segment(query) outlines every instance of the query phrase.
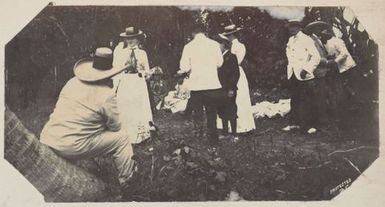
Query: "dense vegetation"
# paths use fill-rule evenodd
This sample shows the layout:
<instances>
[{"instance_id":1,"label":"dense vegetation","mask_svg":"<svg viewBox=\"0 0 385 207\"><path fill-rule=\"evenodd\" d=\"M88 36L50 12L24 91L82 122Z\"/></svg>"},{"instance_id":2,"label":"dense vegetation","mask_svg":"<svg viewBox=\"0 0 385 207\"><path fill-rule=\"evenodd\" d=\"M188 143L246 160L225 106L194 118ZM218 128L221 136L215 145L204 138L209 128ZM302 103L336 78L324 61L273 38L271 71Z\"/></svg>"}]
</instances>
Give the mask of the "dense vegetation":
<instances>
[{"instance_id":1,"label":"dense vegetation","mask_svg":"<svg viewBox=\"0 0 385 207\"><path fill-rule=\"evenodd\" d=\"M147 37L143 42L143 46L148 52L151 67L160 66L166 74L164 78L173 85L172 75L178 70L182 48L190 39L191 24L198 20L204 22L210 35L220 32L223 25L234 23L244 28L240 38L247 48L246 63L245 68L251 88L258 91L262 90L264 94L274 91L281 91L285 83L286 67L285 45L289 37L284 26L285 20L275 19L267 12L256 7L237 7L227 10L192 10L176 7L123 7L85 6L81 7L67 6L48 6L29 23L19 34L10 41L6 47L6 101L11 106L21 106L25 107L40 98L55 98L63 85L73 75L72 66L77 59L88 55L97 47L104 46L113 47L119 42L119 35L126 26L133 25L139 27L145 32ZM367 31L361 31L357 29L359 23L356 18L353 23L346 21L343 16L344 8L306 8L305 13L304 24L320 18L331 23L339 28L348 47L355 59L359 64L361 74L369 74L370 85L364 85L372 92L371 97L375 97L377 93L377 46L369 37Z\"/></svg>"}]
</instances>

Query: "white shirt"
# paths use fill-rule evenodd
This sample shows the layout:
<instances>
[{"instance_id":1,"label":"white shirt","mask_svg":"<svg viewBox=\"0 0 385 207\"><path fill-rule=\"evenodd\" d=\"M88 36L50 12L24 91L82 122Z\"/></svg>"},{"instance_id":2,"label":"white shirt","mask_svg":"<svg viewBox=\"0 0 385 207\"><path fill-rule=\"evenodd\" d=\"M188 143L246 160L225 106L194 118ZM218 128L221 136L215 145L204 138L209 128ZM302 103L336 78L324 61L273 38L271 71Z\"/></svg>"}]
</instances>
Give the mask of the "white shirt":
<instances>
[{"instance_id":1,"label":"white shirt","mask_svg":"<svg viewBox=\"0 0 385 207\"><path fill-rule=\"evenodd\" d=\"M333 55L335 56L335 60L338 64L339 72L342 73L356 66L356 63L352 57L347 49L345 44L343 40L336 37L332 37L325 45L325 47L328 53L328 55Z\"/></svg>"},{"instance_id":2,"label":"white shirt","mask_svg":"<svg viewBox=\"0 0 385 207\"><path fill-rule=\"evenodd\" d=\"M132 51L133 48L134 50L135 57L137 61L137 68L138 72L142 73L145 77L149 76L150 71L147 53L143 50L136 46L132 48L129 47L123 48L125 43L121 42L115 47L113 55L113 66L116 67L120 67L125 66L127 62L130 58ZM114 77L114 80L119 79L119 75L124 75L124 71L122 73L118 75Z\"/></svg>"},{"instance_id":3,"label":"white shirt","mask_svg":"<svg viewBox=\"0 0 385 207\"><path fill-rule=\"evenodd\" d=\"M288 41L286 49L286 53L288 61L287 70L287 77L289 80L292 76L294 74L297 79L302 81L303 80L310 80L314 78L314 71L320 63L321 57L318 51L312 38L300 31L294 36L290 37L289 41ZM307 73L305 78L301 78L300 74L302 70L305 70Z\"/></svg>"},{"instance_id":4,"label":"white shirt","mask_svg":"<svg viewBox=\"0 0 385 207\"><path fill-rule=\"evenodd\" d=\"M223 60L222 53L219 44L215 41L208 38L203 34L197 34L192 41L185 45L180 62L180 67L181 71L186 72L190 72L190 90L195 91L215 89L221 88L218 76L217 69L223 65Z\"/></svg>"},{"instance_id":5,"label":"white shirt","mask_svg":"<svg viewBox=\"0 0 385 207\"><path fill-rule=\"evenodd\" d=\"M234 39L232 42L231 51L232 54L236 55L238 62L239 66L241 64L246 54L246 47L241 42L240 43L238 39Z\"/></svg>"}]
</instances>

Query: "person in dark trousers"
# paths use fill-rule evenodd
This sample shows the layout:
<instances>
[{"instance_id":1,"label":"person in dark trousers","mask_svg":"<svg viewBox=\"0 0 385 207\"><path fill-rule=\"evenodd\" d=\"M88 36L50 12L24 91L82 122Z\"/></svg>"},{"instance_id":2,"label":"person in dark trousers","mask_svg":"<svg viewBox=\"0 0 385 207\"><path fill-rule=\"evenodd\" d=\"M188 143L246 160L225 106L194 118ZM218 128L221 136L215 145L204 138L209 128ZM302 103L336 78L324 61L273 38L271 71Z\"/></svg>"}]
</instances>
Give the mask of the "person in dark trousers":
<instances>
[{"instance_id":1,"label":"person in dark trousers","mask_svg":"<svg viewBox=\"0 0 385 207\"><path fill-rule=\"evenodd\" d=\"M193 34L193 38L189 43L185 45L180 62L180 74L187 73L189 74L190 88L191 92L190 101L192 105L193 113L194 130L197 131L196 136L201 138L203 135L203 124L204 122L203 117L204 113L203 109L204 107L207 119L207 130L208 136L209 152L215 152L218 144L218 136L216 119L218 106L222 91L218 76L217 69L223 65L223 56L219 44L215 41L207 37L205 33L205 29L204 25L198 25L194 25Z\"/></svg>"},{"instance_id":2,"label":"person in dark trousers","mask_svg":"<svg viewBox=\"0 0 385 207\"><path fill-rule=\"evenodd\" d=\"M223 100L222 104L218 107L218 114L222 121L223 131L223 135L219 138L224 138L228 136L229 130L228 125L230 121L231 129L231 135L234 140L238 140L237 133L237 107L236 103L237 89L237 84L240 77L240 73L238 65L237 57L230 52L231 42L224 36L218 35L212 38L217 41L220 45L223 56L224 61L222 66L218 70L218 74L219 80L222 86L223 96Z\"/></svg>"},{"instance_id":3,"label":"person in dark trousers","mask_svg":"<svg viewBox=\"0 0 385 207\"><path fill-rule=\"evenodd\" d=\"M283 128L284 131L290 131L294 129L299 129L303 132L306 132L311 135L317 131L316 127L318 120L318 108L315 99L315 76L314 72L318 68L322 61L321 56L315 45L313 39L302 31L302 23L297 20L291 20L286 25L288 29L290 36L286 49L286 55L288 60L287 71L287 77L289 84L289 90L291 98L290 107L291 107L290 116L291 117L289 125Z\"/></svg>"}]
</instances>

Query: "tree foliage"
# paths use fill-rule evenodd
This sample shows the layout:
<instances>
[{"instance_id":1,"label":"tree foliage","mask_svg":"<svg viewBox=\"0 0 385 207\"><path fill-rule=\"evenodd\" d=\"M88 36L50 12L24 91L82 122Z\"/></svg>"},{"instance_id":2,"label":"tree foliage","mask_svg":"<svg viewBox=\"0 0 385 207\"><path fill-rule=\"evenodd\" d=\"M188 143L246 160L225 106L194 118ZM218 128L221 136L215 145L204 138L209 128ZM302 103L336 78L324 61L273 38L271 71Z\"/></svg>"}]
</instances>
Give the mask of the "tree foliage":
<instances>
[{"instance_id":1,"label":"tree foliage","mask_svg":"<svg viewBox=\"0 0 385 207\"><path fill-rule=\"evenodd\" d=\"M96 47L104 46L113 48L119 41L119 34L129 25L137 26L145 32L147 37L142 43L148 54L151 67L160 66L165 73L165 77L171 87L175 83L172 76L179 68L179 61L183 47L190 39L191 25L197 21L201 21L206 24L209 35L220 33L224 25L233 23L243 28L239 38L245 44L247 51L244 68L249 81L250 87L267 91L284 88L286 77L286 61L285 47L289 36L284 26L285 20L273 18L270 14L255 7L237 7L227 10L195 10L178 7L150 6L143 7L131 6L122 7L106 6L48 6L39 14L15 37L6 45L6 100L10 105L27 106L29 102L34 102L38 98L55 98L66 81L73 76L72 68L75 61L92 53ZM374 42L369 37L366 31L361 32L357 28L359 23L357 19L352 22L346 21L343 15L345 8L341 7L307 7L305 11L304 23L319 19L324 20L331 23L341 31L349 49L365 74L373 73L375 75L377 71L377 48Z\"/></svg>"}]
</instances>

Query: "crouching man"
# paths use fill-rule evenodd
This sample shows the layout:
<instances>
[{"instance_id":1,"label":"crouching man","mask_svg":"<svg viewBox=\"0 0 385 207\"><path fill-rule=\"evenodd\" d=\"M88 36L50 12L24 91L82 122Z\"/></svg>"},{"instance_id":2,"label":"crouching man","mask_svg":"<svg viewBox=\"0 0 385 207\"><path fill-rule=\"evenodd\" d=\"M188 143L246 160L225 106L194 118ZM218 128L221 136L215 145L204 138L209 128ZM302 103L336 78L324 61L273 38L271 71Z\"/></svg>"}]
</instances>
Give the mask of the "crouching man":
<instances>
[{"instance_id":1,"label":"crouching man","mask_svg":"<svg viewBox=\"0 0 385 207\"><path fill-rule=\"evenodd\" d=\"M125 69L112 67L112 51L108 48L98 48L95 52L93 59L89 58L80 60L75 64L74 69L75 77L69 80L63 88L60 94L55 108L48 121L44 127L40 136L40 141L49 146L58 154L63 157L69 159L81 159L90 158L106 154L112 154L114 161L119 172L119 182L124 185L133 174L135 162L130 158L133 154L131 144L127 135L120 130L120 125L117 107L115 91L111 88L113 87L111 77L119 73Z\"/></svg>"}]
</instances>

